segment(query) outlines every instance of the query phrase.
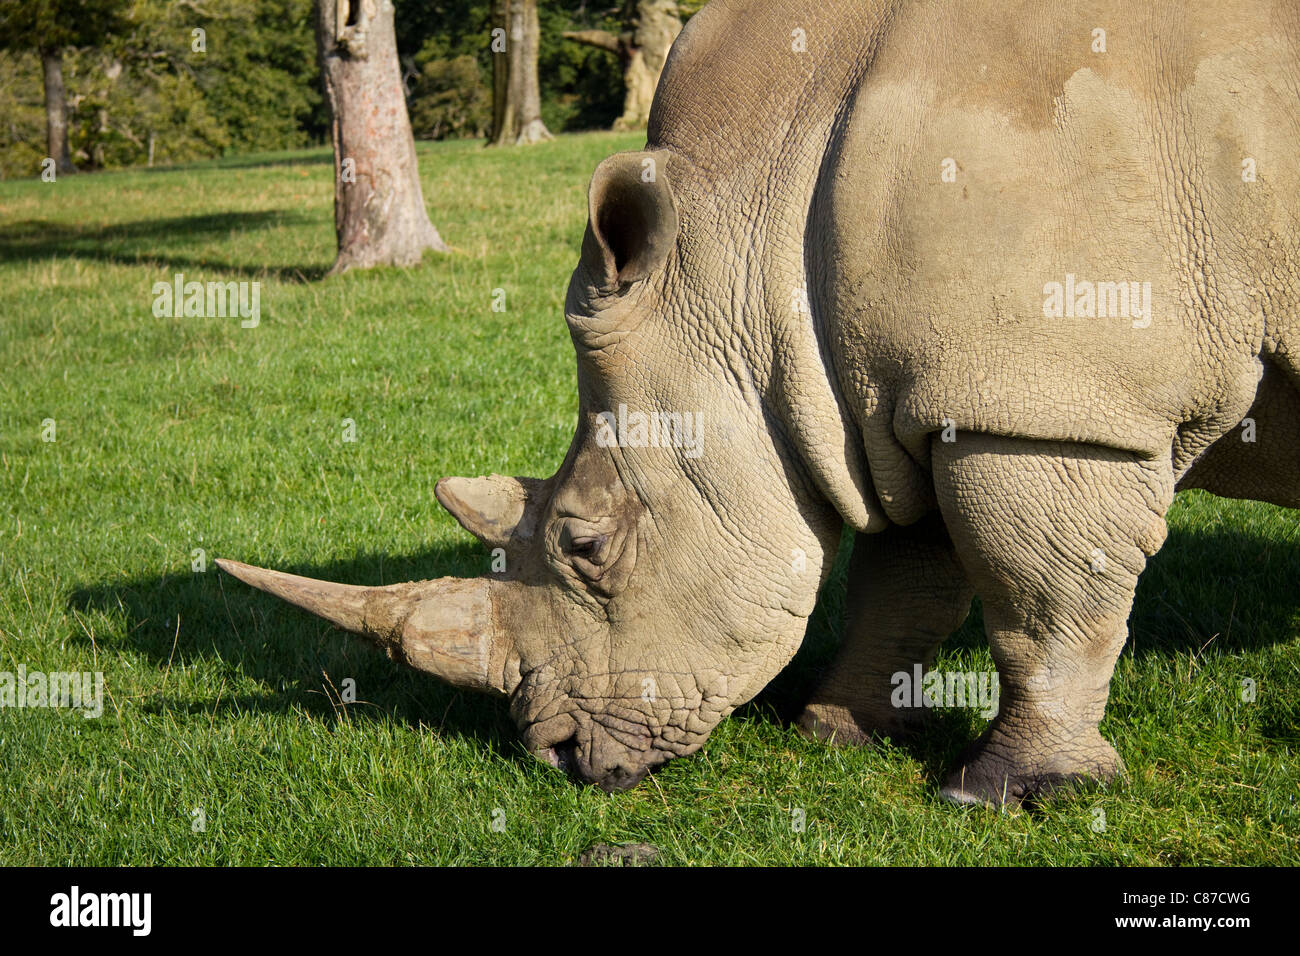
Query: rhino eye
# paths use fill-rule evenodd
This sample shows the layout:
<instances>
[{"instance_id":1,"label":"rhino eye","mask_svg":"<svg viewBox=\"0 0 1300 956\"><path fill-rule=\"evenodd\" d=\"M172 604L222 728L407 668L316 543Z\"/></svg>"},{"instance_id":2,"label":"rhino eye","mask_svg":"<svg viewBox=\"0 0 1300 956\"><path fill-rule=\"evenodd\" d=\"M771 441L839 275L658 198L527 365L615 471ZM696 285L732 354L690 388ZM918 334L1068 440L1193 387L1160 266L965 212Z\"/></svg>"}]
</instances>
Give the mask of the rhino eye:
<instances>
[{"instance_id":1,"label":"rhino eye","mask_svg":"<svg viewBox=\"0 0 1300 956\"><path fill-rule=\"evenodd\" d=\"M598 566L603 563L605 546L607 539L607 535L587 535L573 538L570 542L566 552L571 556L583 559L589 563Z\"/></svg>"}]
</instances>

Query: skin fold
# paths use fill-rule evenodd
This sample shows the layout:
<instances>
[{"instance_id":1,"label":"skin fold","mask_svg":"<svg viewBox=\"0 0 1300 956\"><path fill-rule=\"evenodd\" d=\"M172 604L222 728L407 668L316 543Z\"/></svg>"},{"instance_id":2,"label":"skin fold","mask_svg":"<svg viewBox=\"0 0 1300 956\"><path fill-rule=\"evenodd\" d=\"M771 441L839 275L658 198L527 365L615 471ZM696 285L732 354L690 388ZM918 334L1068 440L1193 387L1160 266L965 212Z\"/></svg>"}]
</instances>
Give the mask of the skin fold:
<instances>
[{"instance_id":1,"label":"skin fold","mask_svg":"<svg viewBox=\"0 0 1300 956\"><path fill-rule=\"evenodd\" d=\"M505 694L528 747L540 757L611 790L631 786L662 761L695 752L718 722L760 691L794 656L846 525L856 530L843 648L798 722L807 733L848 744L915 731L921 713L891 702L890 675L928 664L979 594L1001 685L999 714L941 787L954 802L1011 804L1077 780L1111 778L1122 761L1098 730L1140 572L1165 539L1165 513L1180 486L1300 507L1300 256L1300 11L1285 2L929 2L714 0L680 34L659 85L645 150L606 159L591 182L589 225L564 308L576 351L580 413L572 448L553 478L443 479L437 497L487 547L504 549L506 569L471 585L447 581L344 591L226 562L231 573L372 638L402 660L460 684ZM1136 284L1131 310L1051 312L1049 288L1084 283ZM692 416L696 441L651 439L620 424L620 414Z\"/></svg>"}]
</instances>

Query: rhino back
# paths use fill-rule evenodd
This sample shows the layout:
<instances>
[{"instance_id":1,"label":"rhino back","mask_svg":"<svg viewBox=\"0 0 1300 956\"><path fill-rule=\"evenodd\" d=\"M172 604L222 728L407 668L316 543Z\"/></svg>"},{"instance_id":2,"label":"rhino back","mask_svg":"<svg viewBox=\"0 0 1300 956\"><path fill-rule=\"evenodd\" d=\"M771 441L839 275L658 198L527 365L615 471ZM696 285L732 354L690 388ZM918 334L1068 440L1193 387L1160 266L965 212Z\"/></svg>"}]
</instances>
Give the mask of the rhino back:
<instances>
[{"instance_id":1,"label":"rhino back","mask_svg":"<svg viewBox=\"0 0 1300 956\"><path fill-rule=\"evenodd\" d=\"M891 519L911 521L929 506L929 441L946 427L1033 438L1090 442L1172 459L1177 473L1247 413L1255 394L1263 360L1297 372L1297 228L1300 224L1300 14L1293 3L1241 0L1209 6L1177 3L984 3L900 4L852 96L852 110L830 144L812 208L814 312L829 328L839 378L858 417L877 492ZM1150 283L1150 316L1141 313L1143 283ZM1140 294L1124 309L1116 294L1128 288Z\"/></svg>"}]
</instances>

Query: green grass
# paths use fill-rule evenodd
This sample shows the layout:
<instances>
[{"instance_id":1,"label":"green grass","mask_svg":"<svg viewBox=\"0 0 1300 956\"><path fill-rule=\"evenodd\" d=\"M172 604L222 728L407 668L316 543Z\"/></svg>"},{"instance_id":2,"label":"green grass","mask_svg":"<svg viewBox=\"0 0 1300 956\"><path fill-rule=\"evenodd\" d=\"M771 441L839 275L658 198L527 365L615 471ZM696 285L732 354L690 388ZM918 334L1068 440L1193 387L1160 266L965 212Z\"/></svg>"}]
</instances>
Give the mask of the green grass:
<instances>
[{"instance_id":1,"label":"green grass","mask_svg":"<svg viewBox=\"0 0 1300 956\"><path fill-rule=\"evenodd\" d=\"M844 562L815 613L804 651L761 698L721 725L697 757L672 763L633 791L612 796L575 787L522 752L503 706L400 670L366 647L215 572L210 558L223 555L346 582L373 583L486 571L488 557L435 503L432 486L442 474L551 474L566 452L575 416L574 362L560 307L582 234L586 180L603 155L640 144L634 136L572 135L529 150L485 151L472 142L420 147L422 178L433 221L457 251L408 270L379 270L319 281L334 255L329 154L319 150L174 169L0 184L0 670L103 670L109 699L98 721L65 711L0 709L0 862L8 864L570 863L592 844L652 843L671 864L1248 864L1300 862L1300 523L1295 512L1187 493L1174 504L1169 543L1145 575L1103 728L1128 762L1124 781L1013 815L948 807L936 797L939 776L983 722L968 710L938 714L931 735L908 747L842 751L802 739L788 724L838 635ZM178 272L199 280L261 280L262 325L244 330L236 319L154 318L151 285ZM943 651L942 667L993 669L975 615ZM337 689L351 676L361 702L342 706ZM207 573L191 572L192 549L206 549ZM342 443L342 419L355 420L357 442ZM42 420L55 419L57 443L42 442ZM506 289L507 312L490 310L496 288ZM1242 679L1256 681L1256 701L1242 701ZM202 807L207 828L194 832L193 809Z\"/></svg>"}]
</instances>

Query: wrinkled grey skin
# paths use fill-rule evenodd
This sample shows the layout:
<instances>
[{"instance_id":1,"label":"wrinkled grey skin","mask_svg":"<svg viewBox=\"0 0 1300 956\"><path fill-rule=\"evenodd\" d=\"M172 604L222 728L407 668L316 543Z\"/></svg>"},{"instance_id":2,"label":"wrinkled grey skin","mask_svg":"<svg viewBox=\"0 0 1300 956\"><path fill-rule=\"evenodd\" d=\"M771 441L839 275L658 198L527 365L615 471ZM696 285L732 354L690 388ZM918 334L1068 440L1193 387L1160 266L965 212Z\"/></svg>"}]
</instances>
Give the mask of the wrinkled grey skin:
<instances>
[{"instance_id":1,"label":"wrinkled grey skin","mask_svg":"<svg viewBox=\"0 0 1300 956\"><path fill-rule=\"evenodd\" d=\"M565 308L577 355L580 421L568 456L553 479L444 479L438 499L487 545L506 549L507 571L482 583L435 582L343 595L232 564L232 573L377 639L398 657L460 683L505 693L530 750L610 790L632 785L660 762L696 751L719 721L760 691L795 654L846 523L857 531L843 649L799 721L806 732L847 744L914 731L920 711L891 705L891 674L929 663L979 593L1002 686L1000 714L942 787L955 802L1012 803L1075 779L1112 777L1121 760L1097 731L1139 573L1165 537L1164 515L1177 486L1300 506L1300 390L1297 233L1300 190L1299 18L1294 4L1234 0L1204 8L1174 3L913 3L714 0L682 32L661 79L644 152L611 157L592 180L591 220ZM1152 283L1151 317L1053 318L1043 314L1046 283L1078 279ZM604 447L598 414L618 410L702 414L703 448ZM1245 417L1255 419L1257 442L1241 441ZM1097 27L1107 30L1107 52L1093 52ZM1259 176L1242 179L1248 156Z\"/></svg>"}]
</instances>

